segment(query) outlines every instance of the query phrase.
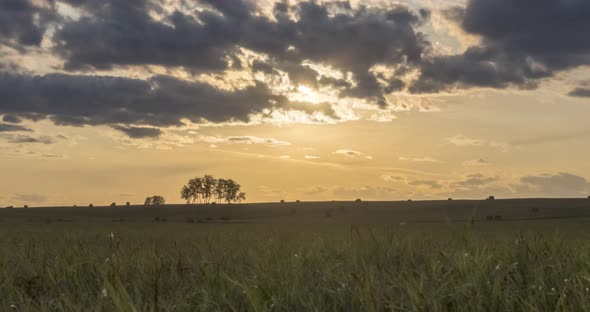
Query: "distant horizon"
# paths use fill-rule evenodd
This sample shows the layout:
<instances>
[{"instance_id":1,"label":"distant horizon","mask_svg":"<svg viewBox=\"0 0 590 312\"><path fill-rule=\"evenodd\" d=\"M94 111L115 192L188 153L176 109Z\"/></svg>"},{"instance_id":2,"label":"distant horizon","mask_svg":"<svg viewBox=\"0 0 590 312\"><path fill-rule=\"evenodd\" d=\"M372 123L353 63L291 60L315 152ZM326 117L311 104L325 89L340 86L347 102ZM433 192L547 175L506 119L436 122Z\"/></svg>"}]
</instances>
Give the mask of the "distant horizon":
<instances>
[{"instance_id":1,"label":"distant horizon","mask_svg":"<svg viewBox=\"0 0 590 312\"><path fill-rule=\"evenodd\" d=\"M490 201L490 198L452 198L449 201L449 198L444 199L402 199L380 200L361 199L362 202L377 202L381 203L392 202L429 202L438 201L442 202L455 201ZM200 203L191 204L178 202L166 202L165 204L151 205L152 206L189 206L234 205L278 204L283 204L280 200L276 201L256 202L245 201L240 203L226 203L222 202ZM590 200L590 195L586 197L513 197L501 198L495 197L492 201L521 200ZM86 205L79 205L75 204L69 205L51 205L45 206L27 205L27 208L101 208L114 207L109 204L104 205L100 204L92 203L93 207L89 207L90 203ZM307 200L304 199L300 200L285 200L284 204L307 203L323 203L338 202L349 203L354 202L357 200ZM130 205L126 205L126 203L115 203L118 208L133 206L151 206L141 203L136 203L130 202ZM22 206L12 205L14 209L21 208L25 208ZM10 207L11 205L6 206L0 206L0 209L4 209Z\"/></svg>"}]
</instances>

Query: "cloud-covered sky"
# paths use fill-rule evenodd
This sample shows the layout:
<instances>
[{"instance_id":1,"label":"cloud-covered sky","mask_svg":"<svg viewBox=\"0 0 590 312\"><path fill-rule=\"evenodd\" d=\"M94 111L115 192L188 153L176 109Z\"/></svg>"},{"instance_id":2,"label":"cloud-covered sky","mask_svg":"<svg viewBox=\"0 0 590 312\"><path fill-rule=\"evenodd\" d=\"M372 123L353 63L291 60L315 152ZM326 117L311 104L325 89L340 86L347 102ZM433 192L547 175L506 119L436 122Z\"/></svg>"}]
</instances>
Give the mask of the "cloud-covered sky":
<instances>
[{"instance_id":1,"label":"cloud-covered sky","mask_svg":"<svg viewBox=\"0 0 590 312\"><path fill-rule=\"evenodd\" d=\"M589 192L590 165L584 160L590 151L588 118L590 111L590 40L590 2L583 0L475 0L439 1L417 0L384 1L372 0L340 1L302 0L7 0L0 2L0 167L2 174L0 201L24 202L33 197L37 203L66 204L83 201L141 201L146 194L161 193L174 203L180 186L191 176L207 173L238 178L253 201L289 198L346 199L363 195L369 199L385 199L505 196L582 196Z\"/></svg>"}]
</instances>

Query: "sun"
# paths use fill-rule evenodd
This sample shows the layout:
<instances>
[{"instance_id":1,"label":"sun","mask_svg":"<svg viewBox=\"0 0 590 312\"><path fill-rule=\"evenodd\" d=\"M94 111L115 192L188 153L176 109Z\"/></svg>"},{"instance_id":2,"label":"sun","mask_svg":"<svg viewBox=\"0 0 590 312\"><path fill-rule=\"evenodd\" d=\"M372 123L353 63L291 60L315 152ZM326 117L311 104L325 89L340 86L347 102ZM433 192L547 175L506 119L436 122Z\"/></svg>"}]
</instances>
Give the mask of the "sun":
<instances>
[{"instance_id":1,"label":"sun","mask_svg":"<svg viewBox=\"0 0 590 312\"><path fill-rule=\"evenodd\" d=\"M326 100L325 97L316 90L308 86L304 85L298 85L295 91L291 94L290 99L296 101L306 102L315 104L320 103Z\"/></svg>"}]
</instances>

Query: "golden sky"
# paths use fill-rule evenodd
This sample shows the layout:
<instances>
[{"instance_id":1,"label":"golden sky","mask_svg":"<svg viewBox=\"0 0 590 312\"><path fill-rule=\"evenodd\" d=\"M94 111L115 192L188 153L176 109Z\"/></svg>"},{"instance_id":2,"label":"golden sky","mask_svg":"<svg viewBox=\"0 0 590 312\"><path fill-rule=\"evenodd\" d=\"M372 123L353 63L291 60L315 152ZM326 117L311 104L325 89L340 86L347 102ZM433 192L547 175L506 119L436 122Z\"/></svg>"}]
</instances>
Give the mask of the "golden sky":
<instances>
[{"instance_id":1,"label":"golden sky","mask_svg":"<svg viewBox=\"0 0 590 312\"><path fill-rule=\"evenodd\" d=\"M590 192L590 143L590 83L587 66L590 62L590 44L577 39L590 31L590 5L583 1L544 1L542 6L523 0L516 7L508 0L434 1L363 1L339 2L215 0L185 1L55 1L36 1L0 4L0 24L12 25L0 32L0 205L96 205L123 202L141 203L146 196L161 194L171 203L181 202L179 190L188 179L203 174L233 178L241 183L249 202L289 200L385 200L505 197L586 197ZM541 23L545 10L555 13L555 21ZM506 16L502 24L494 24L499 15Z\"/></svg>"}]
</instances>

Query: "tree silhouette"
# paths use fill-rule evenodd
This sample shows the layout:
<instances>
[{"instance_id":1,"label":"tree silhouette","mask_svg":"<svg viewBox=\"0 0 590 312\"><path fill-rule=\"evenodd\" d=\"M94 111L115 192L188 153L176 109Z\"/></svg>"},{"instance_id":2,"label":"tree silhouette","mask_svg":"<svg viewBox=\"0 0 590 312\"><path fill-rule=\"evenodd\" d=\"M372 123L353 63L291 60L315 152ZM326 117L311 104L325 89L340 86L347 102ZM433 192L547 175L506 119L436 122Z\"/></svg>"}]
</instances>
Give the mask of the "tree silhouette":
<instances>
[{"instance_id":1,"label":"tree silhouette","mask_svg":"<svg viewBox=\"0 0 590 312\"><path fill-rule=\"evenodd\" d=\"M145 200L144 205L161 205L165 204L166 201L164 197L163 196L155 195L156 196L147 197Z\"/></svg>"},{"instance_id":2,"label":"tree silhouette","mask_svg":"<svg viewBox=\"0 0 590 312\"><path fill-rule=\"evenodd\" d=\"M185 200L188 204L201 203L210 203L213 197L218 201L224 201L228 203L237 202L243 202L246 198L246 193L241 192L241 185L231 179L216 179L210 175L206 175L202 177L196 177L188 181L186 185L181 188L181 198Z\"/></svg>"}]
</instances>

